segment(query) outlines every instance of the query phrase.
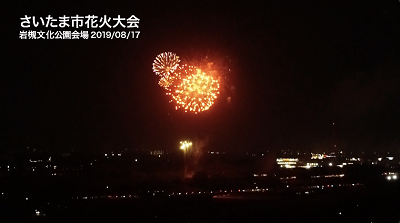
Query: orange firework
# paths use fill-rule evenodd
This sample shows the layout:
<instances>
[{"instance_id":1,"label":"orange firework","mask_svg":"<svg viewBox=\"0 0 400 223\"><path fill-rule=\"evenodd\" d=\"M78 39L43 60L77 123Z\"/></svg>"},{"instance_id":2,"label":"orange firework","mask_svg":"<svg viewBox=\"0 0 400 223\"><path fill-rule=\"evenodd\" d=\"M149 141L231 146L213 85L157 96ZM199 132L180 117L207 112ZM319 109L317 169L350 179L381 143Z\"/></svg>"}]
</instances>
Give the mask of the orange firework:
<instances>
[{"instance_id":1,"label":"orange firework","mask_svg":"<svg viewBox=\"0 0 400 223\"><path fill-rule=\"evenodd\" d=\"M219 91L220 93L218 97L222 97L226 98L228 102L230 102L229 97L233 100L232 94L235 87L231 84L234 77L231 70L233 63L233 59L228 56L214 52L210 51L204 52L203 53L198 51L193 51L191 54L187 55L181 59L183 64L188 64L194 66L199 69L200 69L208 75L211 75L214 79L218 80L220 87ZM193 52L198 52L194 54Z\"/></svg>"},{"instance_id":2,"label":"orange firework","mask_svg":"<svg viewBox=\"0 0 400 223\"><path fill-rule=\"evenodd\" d=\"M178 78L180 79L173 87L170 91L167 95L171 95L177 104L176 109L182 108L186 112L190 111L196 113L201 112L209 109L213 105L214 101L219 93L219 82L211 76L207 74L201 70L191 66L184 65L184 66L179 68L176 72L179 74Z\"/></svg>"},{"instance_id":3,"label":"orange firework","mask_svg":"<svg viewBox=\"0 0 400 223\"><path fill-rule=\"evenodd\" d=\"M223 82L222 76L224 73L221 69L212 62L209 61L207 56L205 60L191 62L197 66L189 66L186 64L182 66L179 65L180 60L176 54L170 52L166 52L158 55L154 61L153 66L153 71L161 77L158 84L169 92L166 94L172 96L172 99L176 101L176 110L181 108L186 112L192 112L196 114L209 109L213 105L215 100L220 93L220 83Z\"/></svg>"}]
</instances>

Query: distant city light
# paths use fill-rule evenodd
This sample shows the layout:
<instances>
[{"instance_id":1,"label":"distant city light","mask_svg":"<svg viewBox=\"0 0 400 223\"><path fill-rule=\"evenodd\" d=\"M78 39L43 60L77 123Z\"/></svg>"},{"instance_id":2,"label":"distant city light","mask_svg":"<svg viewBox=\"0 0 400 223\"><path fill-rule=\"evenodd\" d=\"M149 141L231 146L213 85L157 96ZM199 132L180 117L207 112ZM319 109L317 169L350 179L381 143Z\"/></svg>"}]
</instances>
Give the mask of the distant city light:
<instances>
[{"instance_id":1,"label":"distant city light","mask_svg":"<svg viewBox=\"0 0 400 223\"><path fill-rule=\"evenodd\" d=\"M295 166L299 160L298 158L277 158L276 161L279 166L280 164L280 167L291 168L295 168Z\"/></svg>"},{"instance_id":2,"label":"distant city light","mask_svg":"<svg viewBox=\"0 0 400 223\"><path fill-rule=\"evenodd\" d=\"M329 166L332 166L334 164L330 163L329 162Z\"/></svg>"},{"instance_id":3,"label":"distant city light","mask_svg":"<svg viewBox=\"0 0 400 223\"><path fill-rule=\"evenodd\" d=\"M322 159L326 157L326 155L322 154L315 154L311 153L312 157L311 155L311 159Z\"/></svg>"}]
</instances>

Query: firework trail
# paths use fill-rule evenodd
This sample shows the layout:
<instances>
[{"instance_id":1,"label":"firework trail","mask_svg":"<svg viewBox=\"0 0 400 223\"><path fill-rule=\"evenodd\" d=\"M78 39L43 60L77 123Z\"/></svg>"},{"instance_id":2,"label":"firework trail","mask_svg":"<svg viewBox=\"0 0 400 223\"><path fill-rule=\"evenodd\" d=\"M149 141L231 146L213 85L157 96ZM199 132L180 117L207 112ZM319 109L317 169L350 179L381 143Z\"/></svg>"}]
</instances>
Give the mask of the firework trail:
<instances>
[{"instance_id":1,"label":"firework trail","mask_svg":"<svg viewBox=\"0 0 400 223\"><path fill-rule=\"evenodd\" d=\"M203 152L202 151L208 141L208 138L203 140L197 139L192 142L193 141L181 141L180 144L180 149L183 150L184 154L184 178L192 178L194 174L198 171L198 164L201 156Z\"/></svg>"}]
</instances>

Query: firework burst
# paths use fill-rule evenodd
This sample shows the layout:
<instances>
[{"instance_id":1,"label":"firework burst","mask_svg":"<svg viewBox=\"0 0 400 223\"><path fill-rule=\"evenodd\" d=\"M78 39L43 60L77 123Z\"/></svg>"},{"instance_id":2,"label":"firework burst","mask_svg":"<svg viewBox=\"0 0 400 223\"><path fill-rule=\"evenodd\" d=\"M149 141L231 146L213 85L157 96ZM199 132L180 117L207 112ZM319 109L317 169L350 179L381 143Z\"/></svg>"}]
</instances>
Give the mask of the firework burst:
<instances>
[{"instance_id":1,"label":"firework burst","mask_svg":"<svg viewBox=\"0 0 400 223\"><path fill-rule=\"evenodd\" d=\"M220 93L220 84L224 81L226 70L220 66L221 62L213 63L207 56L205 59L197 60L192 60L189 64L179 65L180 60L176 54L170 52L166 52L158 55L154 61L153 66L153 71L161 77L158 84L165 89L172 98L171 103L174 99L176 103L175 110L182 109L186 112L191 112L196 113L208 110L214 103Z\"/></svg>"},{"instance_id":2,"label":"firework burst","mask_svg":"<svg viewBox=\"0 0 400 223\"><path fill-rule=\"evenodd\" d=\"M233 85L232 84L233 76L231 68L234 63L234 59L220 53L213 53L209 51L208 52L198 53L192 53L183 57L181 63L188 64L196 67L200 69L208 75L210 75L219 82L220 86L220 97L231 97Z\"/></svg>"},{"instance_id":3,"label":"firework burst","mask_svg":"<svg viewBox=\"0 0 400 223\"><path fill-rule=\"evenodd\" d=\"M176 54L170 52L166 52L158 55L154 61L153 66L153 70L157 75L168 78L176 69L179 65L180 61L178 56L176 56Z\"/></svg>"},{"instance_id":4,"label":"firework burst","mask_svg":"<svg viewBox=\"0 0 400 223\"><path fill-rule=\"evenodd\" d=\"M186 112L190 111L196 113L201 112L209 109L213 104L219 93L219 82L210 75L195 67L185 65L177 71L180 75L181 79L173 87L167 95L171 95L176 102L176 110L182 108Z\"/></svg>"}]
</instances>

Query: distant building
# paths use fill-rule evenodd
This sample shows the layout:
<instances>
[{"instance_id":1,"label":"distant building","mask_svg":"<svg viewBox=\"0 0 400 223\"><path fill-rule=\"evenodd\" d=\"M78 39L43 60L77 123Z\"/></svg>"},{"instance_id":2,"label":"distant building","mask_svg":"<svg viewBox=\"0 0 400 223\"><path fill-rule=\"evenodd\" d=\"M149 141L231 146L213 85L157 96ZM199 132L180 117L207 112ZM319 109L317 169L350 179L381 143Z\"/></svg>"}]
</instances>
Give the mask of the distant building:
<instances>
[{"instance_id":1,"label":"distant building","mask_svg":"<svg viewBox=\"0 0 400 223\"><path fill-rule=\"evenodd\" d=\"M162 150L153 150L155 151L150 151L150 155L158 156L163 155L164 155L164 151Z\"/></svg>"},{"instance_id":2,"label":"distant building","mask_svg":"<svg viewBox=\"0 0 400 223\"><path fill-rule=\"evenodd\" d=\"M295 168L297 164L299 161L299 159L297 158L277 158L276 161L279 166L280 164L280 167L285 168Z\"/></svg>"}]
</instances>

